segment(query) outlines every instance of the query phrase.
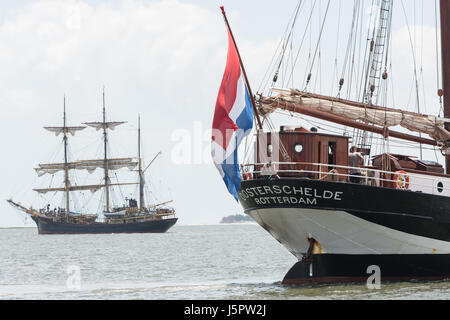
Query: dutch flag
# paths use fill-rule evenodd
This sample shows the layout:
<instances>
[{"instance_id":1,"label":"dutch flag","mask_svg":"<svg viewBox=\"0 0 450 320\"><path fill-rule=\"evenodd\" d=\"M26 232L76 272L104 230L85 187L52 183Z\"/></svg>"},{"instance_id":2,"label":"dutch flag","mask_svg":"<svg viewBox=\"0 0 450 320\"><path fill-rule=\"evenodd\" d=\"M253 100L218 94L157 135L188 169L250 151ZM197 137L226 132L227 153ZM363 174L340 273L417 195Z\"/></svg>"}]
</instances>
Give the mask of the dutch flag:
<instances>
[{"instance_id":1,"label":"dutch flag","mask_svg":"<svg viewBox=\"0 0 450 320\"><path fill-rule=\"evenodd\" d=\"M228 36L229 44L226 68L218 96L215 109L215 114L212 129L212 154L213 160L223 179L229 191L238 202L238 192L241 187L241 176L239 168L238 155L238 149L241 142L251 131L253 127L254 112L248 88L247 88L241 66L238 52L233 40L230 30L228 30Z\"/></svg>"}]
</instances>

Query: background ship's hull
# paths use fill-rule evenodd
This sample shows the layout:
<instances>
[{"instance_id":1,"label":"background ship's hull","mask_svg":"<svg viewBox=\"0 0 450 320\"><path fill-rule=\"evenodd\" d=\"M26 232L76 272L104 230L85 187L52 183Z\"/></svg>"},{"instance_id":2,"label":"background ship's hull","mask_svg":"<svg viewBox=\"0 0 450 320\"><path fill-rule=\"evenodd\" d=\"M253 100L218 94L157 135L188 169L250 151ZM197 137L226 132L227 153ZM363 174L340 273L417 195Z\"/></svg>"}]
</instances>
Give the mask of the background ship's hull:
<instances>
[{"instance_id":1,"label":"background ship's hull","mask_svg":"<svg viewBox=\"0 0 450 320\"><path fill-rule=\"evenodd\" d=\"M383 262L385 270L393 270L392 278L402 278L402 271L395 268L398 260L405 261L406 265L423 262L417 265L418 270L430 270L422 273L410 272L411 268L403 271L405 277L412 275L418 278L440 276L450 279L450 268L435 270L429 268L428 261L435 261L431 264L450 265L450 198L434 195L344 183L338 183L300 179L283 179L279 180L266 180L244 181L239 195L242 204L249 215L300 260L304 258L310 247L309 238L317 240L319 253L313 269L323 270L315 275L323 279L368 278L366 270L369 265ZM288 283L296 282L294 274L298 277L298 282L303 282L306 278L310 281L310 264L305 265L300 262L292 270ZM352 258L358 271L343 272L348 257ZM433 260L428 259L433 254ZM323 258L328 255L328 259Z\"/></svg>"},{"instance_id":2,"label":"background ship's hull","mask_svg":"<svg viewBox=\"0 0 450 320\"><path fill-rule=\"evenodd\" d=\"M163 233L167 231L177 222L177 218L149 221L136 223L114 224L97 223L87 224L78 224L54 222L49 219L44 219L37 217L33 217L33 219L37 225L39 234L106 234L129 233Z\"/></svg>"}]
</instances>

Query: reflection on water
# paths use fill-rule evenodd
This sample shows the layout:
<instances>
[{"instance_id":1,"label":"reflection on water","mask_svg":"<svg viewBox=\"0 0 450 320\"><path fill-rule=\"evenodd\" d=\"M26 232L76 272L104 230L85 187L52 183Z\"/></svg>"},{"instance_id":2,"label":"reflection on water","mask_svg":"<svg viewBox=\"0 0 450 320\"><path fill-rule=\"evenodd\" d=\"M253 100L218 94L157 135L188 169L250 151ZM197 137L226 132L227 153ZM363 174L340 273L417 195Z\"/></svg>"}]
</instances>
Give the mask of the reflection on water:
<instances>
[{"instance_id":1,"label":"reflection on water","mask_svg":"<svg viewBox=\"0 0 450 320\"><path fill-rule=\"evenodd\" d=\"M240 225L192 226L176 226L165 234L103 235L66 235L38 236L36 229L0 229L0 299L182 299L249 299L253 300L266 299L273 300L296 299L306 300L313 299L450 299L450 282L386 284L379 290L369 290L364 285L328 286L305 288L282 287L281 280L296 260L285 249L256 224ZM71 285L74 281L79 276L79 287ZM70 270L79 270L79 274L74 273Z\"/></svg>"}]
</instances>

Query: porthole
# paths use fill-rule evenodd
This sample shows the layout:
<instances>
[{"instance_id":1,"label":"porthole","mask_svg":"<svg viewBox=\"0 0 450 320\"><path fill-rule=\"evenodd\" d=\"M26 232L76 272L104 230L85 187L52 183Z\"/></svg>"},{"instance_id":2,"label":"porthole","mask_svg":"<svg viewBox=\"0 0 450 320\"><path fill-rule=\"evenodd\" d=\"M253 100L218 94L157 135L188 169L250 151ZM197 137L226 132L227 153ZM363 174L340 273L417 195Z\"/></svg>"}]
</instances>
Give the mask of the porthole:
<instances>
[{"instance_id":1,"label":"porthole","mask_svg":"<svg viewBox=\"0 0 450 320\"><path fill-rule=\"evenodd\" d=\"M267 147L267 151L269 157L270 156L273 154L273 145L269 144Z\"/></svg>"},{"instance_id":2,"label":"porthole","mask_svg":"<svg viewBox=\"0 0 450 320\"><path fill-rule=\"evenodd\" d=\"M302 153L303 151L303 145L299 144L297 144L294 149L296 153Z\"/></svg>"},{"instance_id":3,"label":"porthole","mask_svg":"<svg viewBox=\"0 0 450 320\"><path fill-rule=\"evenodd\" d=\"M437 186L437 189L439 193L442 193L444 190L444 184L441 182L439 182Z\"/></svg>"}]
</instances>

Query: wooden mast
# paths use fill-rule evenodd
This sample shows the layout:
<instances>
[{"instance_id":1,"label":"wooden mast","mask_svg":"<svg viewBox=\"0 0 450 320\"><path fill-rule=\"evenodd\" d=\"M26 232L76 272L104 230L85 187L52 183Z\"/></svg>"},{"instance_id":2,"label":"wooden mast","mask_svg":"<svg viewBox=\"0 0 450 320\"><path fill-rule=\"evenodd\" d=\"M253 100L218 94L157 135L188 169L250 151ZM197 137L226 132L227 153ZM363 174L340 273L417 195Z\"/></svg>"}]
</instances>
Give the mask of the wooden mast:
<instances>
[{"instance_id":1,"label":"wooden mast","mask_svg":"<svg viewBox=\"0 0 450 320\"><path fill-rule=\"evenodd\" d=\"M109 171L108 165L107 148L107 144L108 140L107 133L106 110L105 103L105 90L103 87L103 127L104 133L103 131L104 137L104 169L105 177L104 175L105 185L105 196L106 208L106 212L110 212L110 208L109 189L110 184Z\"/></svg>"},{"instance_id":2,"label":"wooden mast","mask_svg":"<svg viewBox=\"0 0 450 320\"><path fill-rule=\"evenodd\" d=\"M450 117L450 0L440 0L441 33L442 60L442 73L444 100L444 117ZM450 174L450 155L446 154L446 168L447 174ZM446 129L450 131L450 125L446 123Z\"/></svg>"},{"instance_id":3,"label":"wooden mast","mask_svg":"<svg viewBox=\"0 0 450 320\"><path fill-rule=\"evenodd\" d=\"M140 210L141 210L145 207L144 188L145 183L143 173L142 167L141 148L141 135L140 116L139 114L138 121L138 157L139 177L139 190Z\"/></svg>"},{"instance_id":4,"label":"wooden mast","mask_svg":"<svg viewBox=\"0 0 450 320\"><path fill-rule=\"evenodd\" d=\"M66 204L66 214L70 214L70 188L69 175L68 156L68 152L67 148L68 144L68 138L67 136L68 132L66 120L66 98L64 94L64 102L63 129L64 139L63 137L64 143L64 162L65 178L65 182Z\"/></svg>"}]
</instances>

